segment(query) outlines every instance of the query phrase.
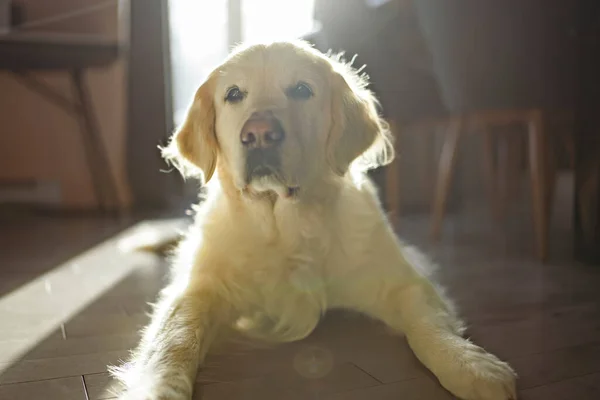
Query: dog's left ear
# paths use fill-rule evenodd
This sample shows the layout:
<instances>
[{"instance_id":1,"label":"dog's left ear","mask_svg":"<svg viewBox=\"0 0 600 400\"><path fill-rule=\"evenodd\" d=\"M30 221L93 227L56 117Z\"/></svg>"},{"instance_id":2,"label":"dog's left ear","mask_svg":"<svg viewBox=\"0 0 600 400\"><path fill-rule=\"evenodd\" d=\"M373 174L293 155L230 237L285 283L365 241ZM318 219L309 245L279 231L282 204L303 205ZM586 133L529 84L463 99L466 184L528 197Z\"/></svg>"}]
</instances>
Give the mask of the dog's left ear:
<instances>
[{"instance_id":1,"label":"dog's left ear","mask_svg":"<svg viewBox=\"0 0 600 400\"><path fill-rule=\"evenodd\" d=\"M332 76L331 121L330 130L327 142L327 155L328 163L337 174L344 175L352 165L364 171L388 164L394 159L394 149L388 124L380 117L377 111L378 103L373 94L366 88L367 82L365 77L360 75L348 66L334 60L332 64L333 72Z\"/></svg>"},{"instance_id":2,"label":"dog's left ear","mask_svg":"<svg viewBox=\"0 0 600 400\"><path fill-rule=\"evenodd\" d=\"M171 140L168 146L162 149L163 156L167 161L176 166L184 177L200 177L204 183L208 183L215 171L217 158L217 143L215 127L215 108L213 98L214 72L200 87L197 91L183 123L172 136Z\"/></svg>"}]
</instances>

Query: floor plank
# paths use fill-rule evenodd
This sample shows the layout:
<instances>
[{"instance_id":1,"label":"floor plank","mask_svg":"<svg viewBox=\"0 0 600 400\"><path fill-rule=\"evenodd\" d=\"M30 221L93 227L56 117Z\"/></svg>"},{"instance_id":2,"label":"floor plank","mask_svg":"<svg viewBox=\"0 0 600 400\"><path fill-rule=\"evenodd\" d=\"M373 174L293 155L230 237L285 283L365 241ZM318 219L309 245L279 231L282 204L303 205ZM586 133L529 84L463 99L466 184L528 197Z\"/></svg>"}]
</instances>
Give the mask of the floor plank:
<instances>
[{"instance_id":1,"label":"floor plank","mask_svg":"<svg viewBox=\"0 0 600 400\"><path fill-rule=\"evenodd\" d=\"M344 392L325 397L325 400L363 400L367 399L388 400L406 399L415 400L451 400L455 398L442 388L433 384L430 380L423 378L376 386Z\"/></svg>"},{"instance_id":2,"label":"floor plank","mask_svg":"<svg viewBox=\"0 0 600 400\"><path fill-rule=\"evenodd\" d=\"M485 344L489 350L502 355L506 358L511 358L544 352L548 352L567 347L576 346L595 342L600 340L600 308L596 302L587 302L572 306L562 307L539 306L538 310L531 310L521 313L508 313L513 315L506 319L499 318L495 321L480 321L469 329L470 336L479 343ZM496 314L492 313L490 319Z\"/></svg>"},{"instance_id":3,"label":"floor plank","mask_svg":"<svg viewBox=\"0 0 600 400\"><path fill-rule=\"evenodd\" d=\"M73 377L22 383L4 385L0 385L0 399L7 400L30 400L34 399L55 400L86 400L86 396L81 376Z\"/></svg>"},{"instance_id":4,"label":"floor plank","mask_svg":"<svg viewBox=\"0 0 600 400\"><path fill-rule=\"evenodd\" d=\"M585 376L566 380L525 390L521 392L520 400L548 400L546 399L561 400L588 399L600 399L600 374L592 374Z\"/></svg>"},{"instance_id":5,"label":"floor plank","mask_svg":"<svg viewBox=\"0 0 600 400\"><path fill-rule=\"evenodd\" d=\"M23 360L16 363L7 368L0 376L0 384L17 383L38 380L42 380L81 375L105 372L107 371L107 365L113 365L118 362L127 358L130 353L127 351L113 351L107 352L61 357L32 360Z\"/></svg>"},{"instance_id":6,"label":"floor plank","mask_svg":"<svg viewBox=\"0 0 600 400\"><path fill-rule=\"evenodd\" d=\"M138 332L148 323L149 319L147 315L143 314L127 315L129 314L100 314L100 315L84 313L65 323L64 327L67 340L89 337L98 337L112 335L126 335Z\"/></svg>"},{"instance_id":7,"label":"floor plank","mask_svg":"<svg viewBox=\"0 0 600 400\"><path fill-rule=\"evenodd\" d=\"M99 373L97 374L89 374L84 376L88 396L88 400L105 400L112 399L116 398L111 390L114 386L114 382L111 377L108 373Z\"/></svg>"},{"instance_id":8,"label":"floor plank","mask_svg":"<svg viewBox=\"0 0 600 400\"><path fill-rule=\"evenodd\" d=\"M346 363L338 365L333 365L325 371L320 371L315 374L308 370L304 371L301 367L283 369L275 373L257 378L205 385L200 384L197 388L195 398L205 400L230 400L246 398L275 399L309 399L353 389L378 385L377 381L350 363Z\"/></svg>"},{"instance_id":9,"label":"floor plank","mask_svg":"<svg viewBox=\"0 0 600 400\"><path fill-rule=\"evenodd\" d=\"M24 360L35 360L48 358L65 357L97 353L103 353L115 351L125 351L134 347L139 340L140 336L136 333L125 333L127 334L88 336L62 339L46 340L37 346L23 357Z\"/></svg>"},{"instance_id":10,"label":"floor plank","mask_svg":"<svg viewBox=\"0 0 600 400\"><path fill-rule=\"evenodd\" d=\"M549 384L575 377L600 372L600 343L597 343L589 345L585 345L547 352L510 360L511 364L519 374L520 378L518 382L519 387L523 389Z\"/></svg>"}]
</instances>

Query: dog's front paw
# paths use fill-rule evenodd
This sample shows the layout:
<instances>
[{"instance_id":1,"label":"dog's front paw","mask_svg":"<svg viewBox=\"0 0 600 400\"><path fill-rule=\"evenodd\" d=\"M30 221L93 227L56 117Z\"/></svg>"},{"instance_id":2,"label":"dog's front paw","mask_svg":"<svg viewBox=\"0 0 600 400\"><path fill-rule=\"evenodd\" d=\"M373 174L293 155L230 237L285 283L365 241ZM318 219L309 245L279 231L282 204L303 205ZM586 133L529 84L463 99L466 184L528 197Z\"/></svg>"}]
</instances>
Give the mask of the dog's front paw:
<instances>
[{"instance_id":1,"label":"dog's front paw","mask_svg":"<svg viewBox=\"0 0 600 400\"><path fill-rule=\"evenodd\" d=\"M465 342L464 351L456 358L455 365L449 365L447 369L438 376L442 385L460 399L469 400L516 400L516 374L509 365L483 349L469 342Z\"/></svg>"}]
</instances>

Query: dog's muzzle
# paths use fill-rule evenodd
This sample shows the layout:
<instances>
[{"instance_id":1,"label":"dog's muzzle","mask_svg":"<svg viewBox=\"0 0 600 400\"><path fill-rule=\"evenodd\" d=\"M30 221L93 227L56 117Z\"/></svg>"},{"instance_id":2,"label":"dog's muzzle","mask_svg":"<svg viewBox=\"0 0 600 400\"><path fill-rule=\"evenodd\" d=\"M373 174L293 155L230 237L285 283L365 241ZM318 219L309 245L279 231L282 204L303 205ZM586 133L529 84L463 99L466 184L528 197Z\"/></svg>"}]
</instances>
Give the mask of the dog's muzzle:
<instances>
[{"instance_id":1,"label":"dog's muzzle","mask_svg":"<svg viewBox=\"0 0 600 400\"><path fill-rule=\"evenodd\" d=\"M274 117L271 111L256 112L247 120L242 129L240 136L240 141L246 152L246 179L248 183L253 179L271 176L280 178L281 171L280 150L280 146L285 139L285 133L280 121Z\"/></svg>"},{"instance_id":2,"label":"dog's muzzle","mask_svg":"<svg viewBox=\"0 0 600 400\"><path fill-rule=\"evenodd\" d=\"M281 165L278 151L271 149L252 149L247 152L246 160L247 182L249 182L253 179L271 176L278 177L281 172Z\"/></svg>"}]
</instances>

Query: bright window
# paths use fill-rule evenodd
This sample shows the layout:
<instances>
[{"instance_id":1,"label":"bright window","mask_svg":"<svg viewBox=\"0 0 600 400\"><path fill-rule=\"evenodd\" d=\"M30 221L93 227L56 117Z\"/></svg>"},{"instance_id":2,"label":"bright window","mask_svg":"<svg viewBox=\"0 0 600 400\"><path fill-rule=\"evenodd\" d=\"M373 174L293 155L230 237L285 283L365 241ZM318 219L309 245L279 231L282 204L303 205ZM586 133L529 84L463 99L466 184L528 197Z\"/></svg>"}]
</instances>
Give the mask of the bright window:
<instances>
[{"instance_id":1,"label":"bright window","mask_svg":"<svg viewBox=\"0 0 600 400\"><path fill-rule=\"evenodd\" d=\"M173 89L173 103L176 125L180 124L185 116L185 112L195 91L211 70L222 61L229 51L228 34L230 30L228 24L228 8L230 4L236 8L239 2L224 0L171 0L169 4L171 40L171 61ZM240 10L230 10L241 14L241 32L243 41L262 41L283 40L297 38L313 30L313 18L314 0L241 0Z\"/></svg>"}]
</instances>

